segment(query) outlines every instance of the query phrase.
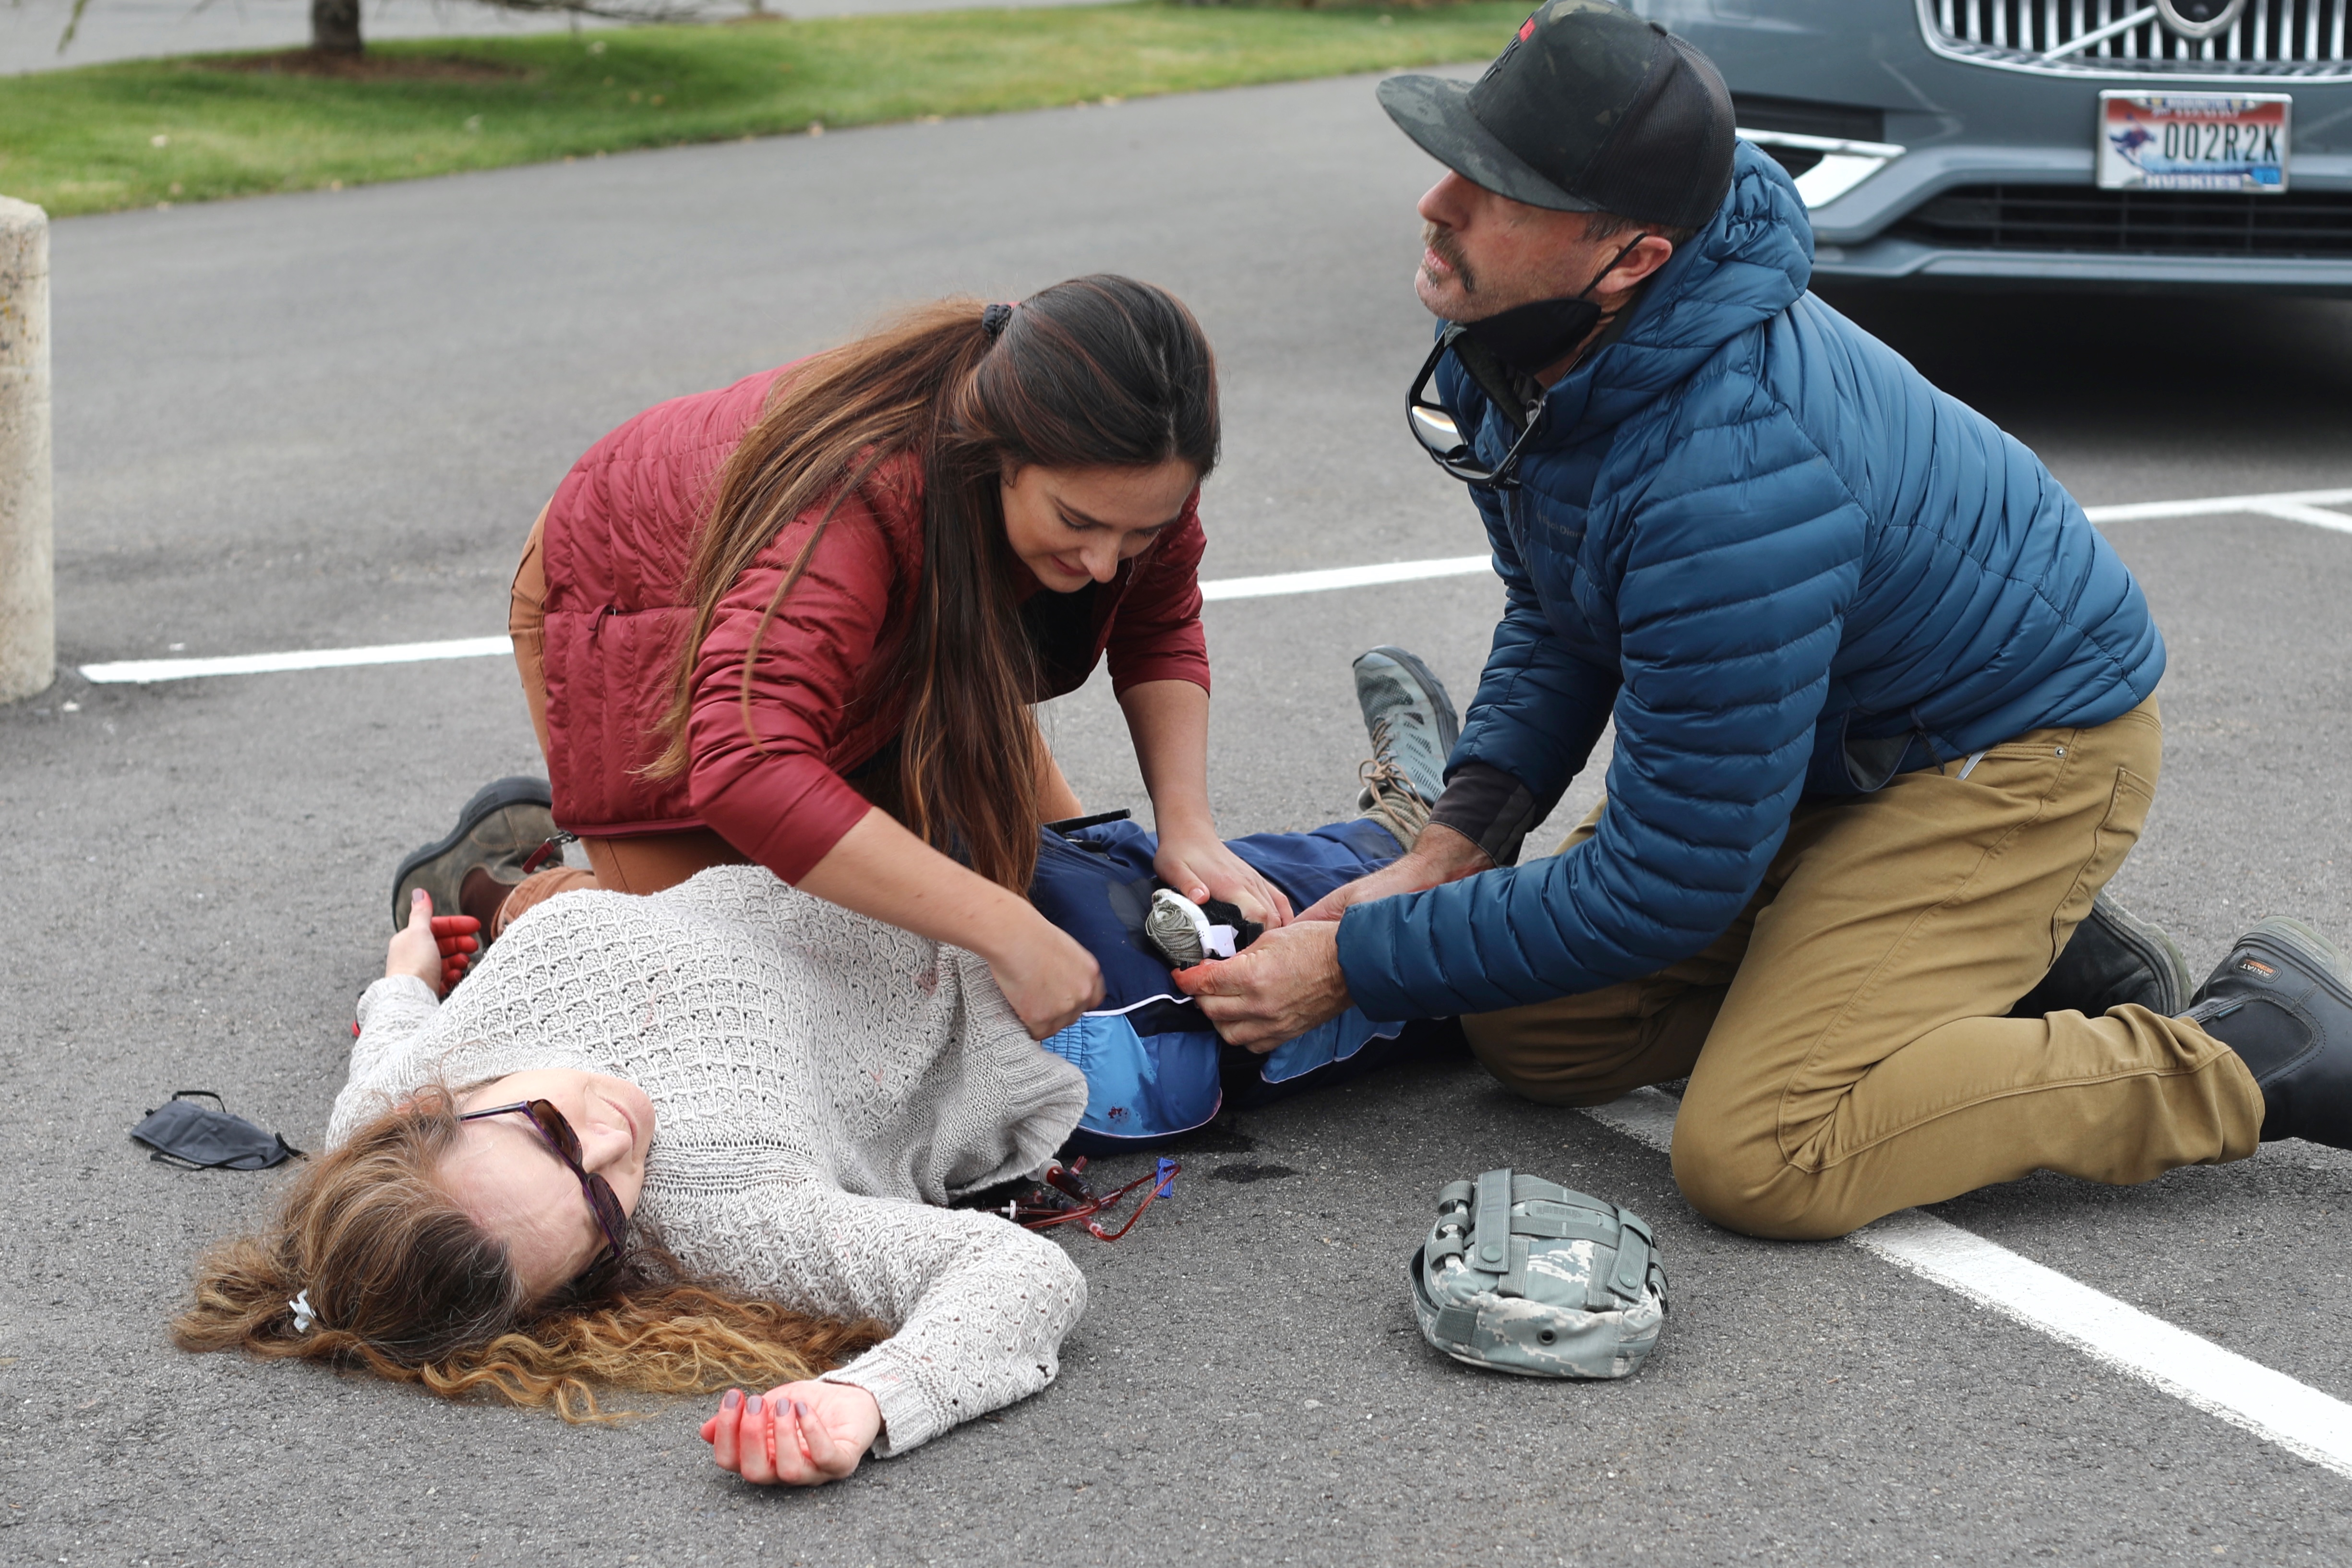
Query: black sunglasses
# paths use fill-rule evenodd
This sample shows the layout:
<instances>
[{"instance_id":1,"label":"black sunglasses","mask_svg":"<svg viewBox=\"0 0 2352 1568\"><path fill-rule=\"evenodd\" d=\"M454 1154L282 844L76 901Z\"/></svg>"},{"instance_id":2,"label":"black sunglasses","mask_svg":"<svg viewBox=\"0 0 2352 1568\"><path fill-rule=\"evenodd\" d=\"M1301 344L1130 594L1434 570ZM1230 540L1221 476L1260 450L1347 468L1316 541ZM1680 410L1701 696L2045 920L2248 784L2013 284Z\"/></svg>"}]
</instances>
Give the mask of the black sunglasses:
<instances>
[{"instance_id":1,"label":"black sunglasses","mask_svg":"<svg viewBox=\"0 0 2352 1568\"><path fill-rule=\"evenodd\" d=\"M582 1164L582 1146L575 1133L560 1111L548 1100L536 1099L458 1114L461 1122L512 1113L526 1114L547 1144L578 1178L596 1222L608 1244L607 1250L590 1265L587 1274L594 1274L618 1262L623 1255L630 1218L604 1177L586 1171Z\"/></svg>"},{"instance_id":2,"label":"black sunglasses","mask_svg":"<svg viewBox=\"0 0 2352 1568\"><path fill-rule=\"evenodd\" d=\"M1426 360L1408 393L1408 425L1419 444L1447 475L1475 487L1493 490L1517 488L1516 474L1522 454L1539 425L1544 402L1540 393L1519 413L1520 434L1499 464L1490 468L1482 464L1451 413L1428 394L1439 365L1453 346L1453 332L1440 338Z\"/></svg>"}]
</instances>

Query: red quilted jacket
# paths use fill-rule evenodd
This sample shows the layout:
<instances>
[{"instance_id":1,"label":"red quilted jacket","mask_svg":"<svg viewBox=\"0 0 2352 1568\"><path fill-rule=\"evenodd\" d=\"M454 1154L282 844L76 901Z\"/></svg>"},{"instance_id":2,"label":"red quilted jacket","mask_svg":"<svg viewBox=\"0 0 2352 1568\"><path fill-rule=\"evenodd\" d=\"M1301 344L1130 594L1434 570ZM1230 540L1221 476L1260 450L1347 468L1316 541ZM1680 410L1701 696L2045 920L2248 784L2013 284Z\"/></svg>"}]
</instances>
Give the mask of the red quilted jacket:
<instances>
[{"instance_id":1,"label":"red quilted jacket","mask_svg":"<svg viewBox=\"0 0 2352 1568\"><path fill-rule=\"evenodd\" d=\"M708 826L787 881L798 881L870 807L844 777L887 746L902 724L903 702L879 680L902 640L922 565L920 466L910 457L887 462L836 513L805 573L762 634L752 669L751 715L760 743L746 736L740 685L754 627L819 514L813 510L785 528L730 591L697 662L687 777L651 780L641 770L665 749L654 728L668 704L677 659L693 614L685 584L694 536L707 516L719 467L761 413L771 388L792 366L653 407L605 436L575 465L554 495L543 529L551 780L557 822L580 835L622 837ZM1045 697L1076 690L1107 652L1116 690L1171 677L1209 686L1196 570L1204 542L1195 510L1106 583L1062 600L1022 570L1025 617L1040 649Z\"/></svg>"}]
</instances>

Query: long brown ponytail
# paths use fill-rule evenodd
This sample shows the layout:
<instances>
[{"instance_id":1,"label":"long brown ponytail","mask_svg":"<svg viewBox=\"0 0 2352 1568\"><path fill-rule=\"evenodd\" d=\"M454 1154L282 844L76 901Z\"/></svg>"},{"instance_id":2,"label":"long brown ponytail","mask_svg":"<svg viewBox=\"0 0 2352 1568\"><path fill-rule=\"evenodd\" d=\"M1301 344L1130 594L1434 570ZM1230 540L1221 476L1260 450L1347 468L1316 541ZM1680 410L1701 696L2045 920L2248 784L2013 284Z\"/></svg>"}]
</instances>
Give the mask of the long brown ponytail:
<instances>
[{"instance_id":1,"label":"long brown ponytail","mask_svg":"<svg viewBox=\"0 0 2352 1568\"><path fill-rule=\"evenodd\" d=\"M918 454L924 476L924 568L905 637L892 664L866 690L906 694L891 804L911 831L999 884L1024 892L1034 868L1043 746L1027 709L1040 695L1034 655L1023 631L999 486L1007 467L1144 467L1181 459L1204 477L1217 460L1219 422L1213 357L1198 324L1181 304L1157 287L1100 274L1052 286L1024 301L992 337L980 301L956 298L914 308L858 340L815 358L788 380L723 469L710 518L698 538L688 579L696 607L664 725L670 745L649 772L673 778L687 771L696 663L725 593L788 526L821 505L824 507L770 602L743 667L740 695L745 730L756 743L750 694L760 639L803 574L836 508L893 455Z\"/></svg>"},{"instance_id":2,"label":"long brown ponytail","mask_svg":"<svg viewBox=\"0 0 2352 1568\"><path fill-rule=\"evenodd\" d=\"M885 1337L881 1324L821 1321L687 1273L656 1241L633 1236L626 1267L591 1297L568 1291L549 1301L529 1302L501 1244L475 1223L437 1184L436 1170L459 1132L453 1098L434 1088L372 1121L297 1176L269 1231L223 1243L198 1265L194 1302L172 1326L174 1343L193 1353L240 1349L267 1359L306 1359L357 1367L455 1399L479 1389L520 1406L551 1406L568 1421L611 1420L595 1399L598 1386L664 1394L708 1393L738 1382L756 1388L813 1377ZM316 1316L301 1322L291 1304L298 1295Z\"/></svg>"}]
</instances>

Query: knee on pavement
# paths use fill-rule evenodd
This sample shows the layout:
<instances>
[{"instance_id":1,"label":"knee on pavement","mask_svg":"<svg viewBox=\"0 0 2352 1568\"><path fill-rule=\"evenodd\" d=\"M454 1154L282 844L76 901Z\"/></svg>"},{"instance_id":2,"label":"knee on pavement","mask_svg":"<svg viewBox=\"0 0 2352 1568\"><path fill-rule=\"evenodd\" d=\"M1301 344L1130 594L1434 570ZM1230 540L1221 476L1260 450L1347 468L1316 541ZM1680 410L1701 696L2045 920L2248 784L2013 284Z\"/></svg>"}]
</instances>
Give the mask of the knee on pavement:
<instances>
[{"instance_id":1,"label":"knee on pavement","mask_svg":"<svg viewBox=\"0 0 2352 1568\"><path fill-rule=\"evenodd\" d=\"M1776 1128L1748 1129L1723 1116L1686 1113L1677 1117L1671 1149L1672 1170L1679 1190L1695 1209L1716 1225L1759 1239L1780 1240L1828 1240L1845 1235L1856 1227L1838 1212L1822 1212L1822 1176L1790 1161L1780 1153Z\"/></svg>"}]
</instances>

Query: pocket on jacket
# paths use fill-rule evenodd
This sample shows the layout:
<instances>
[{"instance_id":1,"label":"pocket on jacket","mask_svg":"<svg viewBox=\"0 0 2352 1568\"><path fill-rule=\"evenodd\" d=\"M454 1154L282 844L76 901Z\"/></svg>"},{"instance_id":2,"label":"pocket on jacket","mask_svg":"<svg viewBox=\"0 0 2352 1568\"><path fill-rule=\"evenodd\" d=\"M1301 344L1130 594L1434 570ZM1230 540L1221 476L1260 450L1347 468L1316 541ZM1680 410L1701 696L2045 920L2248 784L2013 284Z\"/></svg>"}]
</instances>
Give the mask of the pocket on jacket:
<instances>
[{"instance_id":1,"label":"pocket on jacket","mask_svg":"<svg viewBox=\"0 0 2352 1568\"><path fill-rule=\"evenodd\" d=\"M2129 768L2118 767L2105 813L2095 833L2091 854L2053 916L2051 954L2053 963L2076 925L2087 915L2098 894L2123 864L2143 831L2153 801L2154 782Z\"/></svg>"}]
</instances>

